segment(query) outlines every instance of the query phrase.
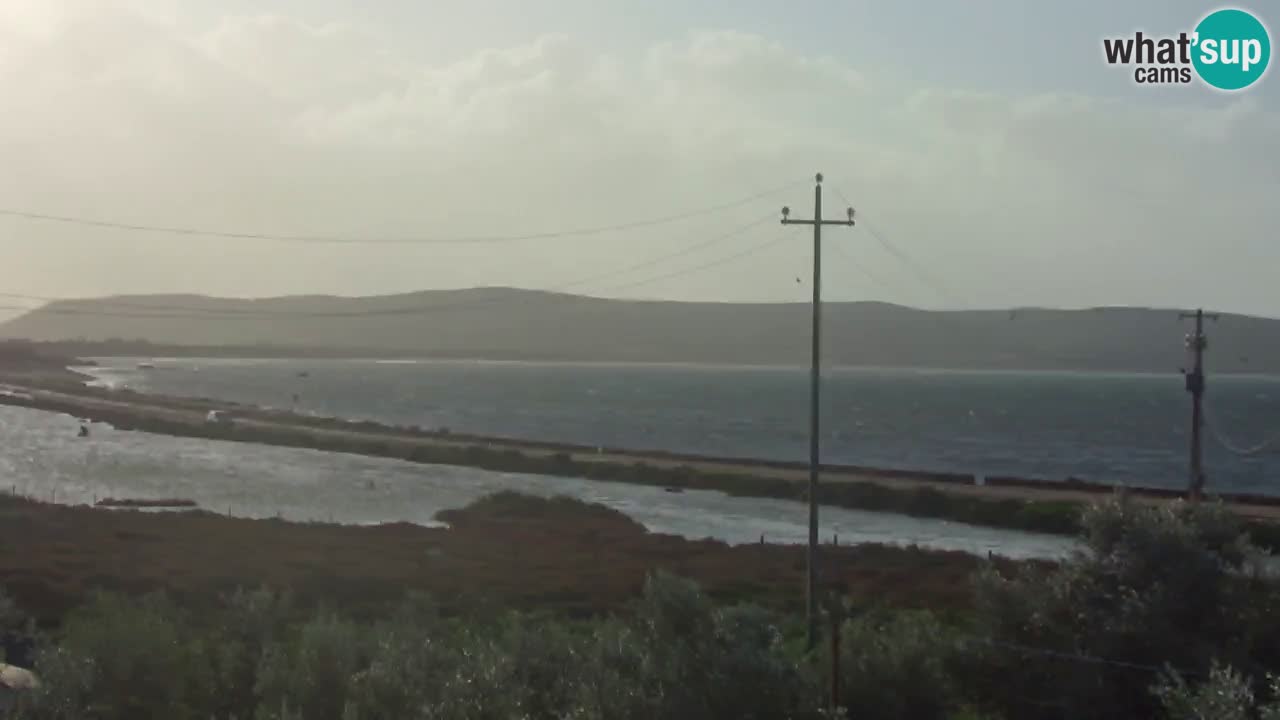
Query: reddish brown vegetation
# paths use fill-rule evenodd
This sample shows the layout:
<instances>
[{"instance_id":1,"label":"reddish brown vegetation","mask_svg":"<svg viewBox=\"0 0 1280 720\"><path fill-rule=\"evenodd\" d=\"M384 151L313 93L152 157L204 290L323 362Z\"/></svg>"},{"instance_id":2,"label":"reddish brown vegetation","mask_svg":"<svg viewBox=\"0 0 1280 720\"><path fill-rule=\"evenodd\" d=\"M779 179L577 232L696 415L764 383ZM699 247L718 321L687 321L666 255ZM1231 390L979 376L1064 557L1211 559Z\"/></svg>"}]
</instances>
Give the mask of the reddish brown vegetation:
<instances>
[{"instance_id":1,"label":"reddish brown vegetation","mask_svg":"<svg viewBox=\"0 0 1280 720\"><path fill-rule=\"evenodd\" d=\"M725 600L748 599L781 608L798 608L805 564L801 547L769 545L728 546L722 543L650 534L635 522L611 510L567 500L548 501L508 495L479 502L471 508L447 513L448 530L401 524L361 527L228 518L201 512L151 513L51 506L12 498L0 499L0 584L43 622L54 622L98 587L133 593L164 589L190 605L208 601L233 588L267 586L291 589L304 604L323 603L355 613L380 610L409 591L429 592L447 609L464 609L483 604L581 614L617 608L636 596L647 573L660 568L699 580L715 596ZM968 578L978 560L967 555L873 546L825 548L828 573L858 602L962 611L969 604Z\"/></svg>"}]
</instances>

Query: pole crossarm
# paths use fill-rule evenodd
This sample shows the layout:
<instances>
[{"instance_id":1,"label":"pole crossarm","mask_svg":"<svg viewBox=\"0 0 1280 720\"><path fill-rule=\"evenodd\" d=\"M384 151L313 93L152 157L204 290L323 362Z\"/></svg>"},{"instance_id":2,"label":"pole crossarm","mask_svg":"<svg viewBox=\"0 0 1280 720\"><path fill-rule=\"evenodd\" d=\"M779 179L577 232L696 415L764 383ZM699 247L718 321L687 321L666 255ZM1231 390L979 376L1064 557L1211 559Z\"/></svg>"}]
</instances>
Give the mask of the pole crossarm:
<instances>
[{"instance_id":1,"label":"pole crossarm","mask_svg":"<svg viewBox=\"0 0 1280 720\"><path fill-rule=\"evenodd\" d=\"M784 225L807 225L811 226L817 224L825 226L837 225L842 226L854 226L855 223L851 216L848 220L823 220L817 221L810 219L792 219L784 217L780 223Z\"/></svg>"}]
</instances>

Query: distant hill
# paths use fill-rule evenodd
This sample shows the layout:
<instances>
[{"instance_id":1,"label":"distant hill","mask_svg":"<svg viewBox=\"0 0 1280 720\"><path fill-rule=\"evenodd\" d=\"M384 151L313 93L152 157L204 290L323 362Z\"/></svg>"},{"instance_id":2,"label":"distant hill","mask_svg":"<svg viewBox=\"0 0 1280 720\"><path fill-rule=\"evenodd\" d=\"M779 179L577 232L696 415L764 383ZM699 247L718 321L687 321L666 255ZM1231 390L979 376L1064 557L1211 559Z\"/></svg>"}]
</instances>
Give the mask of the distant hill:
<instances>
[{"instance_id":1,"label":"distant hill","mask_svg":"<svg viewBox=\"0 0 1280 720\"><path fill-rule=\"evenodd\" d=\"M247 300L184 296L135 296L56 302L0 325L0 337L53 341L118 341L110 346L62 346L80 352L134 354L148 346L118 342L139 339L167 347L164 354L306 354L387 357L413 356L535 360L569 360L802 365L808 363L810 322L808 304L742 304L612 300L523 290L488 288L359 298L303 296ZM1182 338L1189 328L1175 310L1136 308L1057 310L925 311L881 303L860 302L824 304L825 360L836 364L971 369L1042 369L1174 372L1186 361ZM1210 328L1209 366L1213 372L1280 372L1280 320L1227 314Z\"/></svg>"}]
</instances>

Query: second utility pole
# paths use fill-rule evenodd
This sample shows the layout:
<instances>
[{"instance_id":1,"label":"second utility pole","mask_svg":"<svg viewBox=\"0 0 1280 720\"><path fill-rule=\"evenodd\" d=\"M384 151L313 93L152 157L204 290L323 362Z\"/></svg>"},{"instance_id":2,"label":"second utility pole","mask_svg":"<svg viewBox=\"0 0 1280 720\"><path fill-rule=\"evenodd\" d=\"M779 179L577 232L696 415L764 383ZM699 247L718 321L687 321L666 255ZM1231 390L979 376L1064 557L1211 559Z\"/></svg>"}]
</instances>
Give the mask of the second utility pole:
<instances>
[{"instance_id":1,"label":"second utility pole","mask_svg":"<svg viewBox=\"0 0 1280 720\"><path fill-rule=\"evenodd\" d=\"M1193 502L1199 501L1202 496L1205 477L1203 469L1202 442L1201 434L1203 423L1203 397L1205 389L1205 381L1203 363L1203 355L1207 345L1207 339L1203 331L1203 320L1207 317L1214 320L1219 319L1217 314L1206 314L1201 309L1193 313L1180 313L1181 319L1195 319L1194 333L1187 336L1186 343L1191 354L1192 366L1190 370L1184 370L1186 381L1186 388L1192 395L1193 401L1190 440L1190 457L1188 498Z\"/></svg>"},{"instance_id":2,"label":"second utility pole","mask_svg":"<svg viewBox=\"0 0 1280 720\"><path fill-rule=\"evenodd\" d=\"M812 331L810 394L809 481L808 490L809 512L809 528L806 583L807 645L811 651L816 645L818 615L817 606L818 500L817 494L820 460L819 454L820 408L821 308L821 229L823 225L839 225L852 226L854 222L854 209L848 208L846 220L823 220L822 215L822 173L816 175L813 219L790 219L790 208L782 208L782 225L795 224L814 226L813 246Z\"/></svg>"}]
</instances>

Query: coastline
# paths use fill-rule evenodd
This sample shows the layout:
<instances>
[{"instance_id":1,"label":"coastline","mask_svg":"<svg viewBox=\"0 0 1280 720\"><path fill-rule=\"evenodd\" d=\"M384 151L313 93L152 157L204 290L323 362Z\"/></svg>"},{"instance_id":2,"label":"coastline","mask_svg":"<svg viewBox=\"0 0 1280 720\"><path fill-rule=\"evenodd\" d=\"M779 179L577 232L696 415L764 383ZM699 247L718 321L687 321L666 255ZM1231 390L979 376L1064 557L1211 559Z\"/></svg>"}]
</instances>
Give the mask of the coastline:
<instances>
[{"instance_id":1,"label":"coastline","mask_svg":"<svg viewBox=\"0 0 1280 720\"><path fill-rule=\"evenodd\" d=\"M606 448L396 427L371 422L314 417L209 399L183 398L85 386L88 376L66 369L42 374L0 374L0 384L12 392L0 395L0 403L65 414L112 424L115 428L168 435L276 445L392 458L419 463L464 466L495 471L577 477L682 489L716 490L731 495L792 500L806 500L807 464L793 462L712 457L666 452ZM1078 510L1117 491L1115 487L1100 484L989 477L980 486L970 474L926 473L824 464L820 500L823 505L941 519L982 526L1065 535L1079 532ZM1256 543L1280 548L1280 498L1231 495L1217 498L1248 521ZM1167 490L1131 488L1124 491L1141 501L1158 503L1176 500L1181 494ZM208 423L207 414L215 409L235 418L230 424Z\"/></svg>"},{"instance_id":2,"label":"coastline","mask_svg":"<svg viewBox=\"0 0 1280 720\"><path fill-rule=\"evenodd\" d=\"M808 368L807 360L745 360L738 357L618 356L607 353L489 352L466 350L425 352L420 349L380 348L371 352L368 348L312 345L193 345L136 341L96 341L42 340L25 342L51 356L93 358L268 360L321 360L379 362L436 362L602 366L641 366L699 368L726 370L803 370ZM913 360L900 358L891 363L834 359L825 366L832 370L877 370L934 373L1020 373L1179 377L1176 364L1128 362L1085 362L1061 360L1024 360L1017 362L970 361L935 362L926 357ZM1280 366L1244 367L1229 365L1215 369L1215 376L1280 378Z\"/></svg>"},{"instance_id":3,"label":"coastline","mask_svg":"<svg viewBox=\"0 0 1280 720\"><path fill-rule=\"evenodd\" d=\"M66 373L50 377L62 381L56 384L34 383L37 387L55 389L74 395L85 394L97 397L173 408L226 411L297 426L440 440L522 450L565 452L577 455L603 454L611 459L628 458L644 461L654 460L736 468L744 467L786 471L809 471L807 462L754 457L713 455L635 446L596 446L583 443L388 424L380 421L304 414L233 401L189 395L166 395L100 383L98 376L78 370L96 368L96 363L65 368ZM989 487L1018 487L1051 492L1066 490L1108 495L1123 486L1068 477L1058 480L1032 477L856 465L844 463L822 463L823 474L869 480L899 479ZM1280 505L1280 497L1247 493L1225 493L1217 496L1226 501L1249 505ZM1124 488L1134 494L1164 499L1182 498L1183 491L1166 488L1136 486ZM522 364L526 361L444 360L365 360L350 362ZM937 370L902 368L877 368L911 372L999 373L1004 371ZM743 370L787 369L777 366L726 366ZM670 367L697 367L714 370L720 366L675 364ZM632 366L626 363L604 363L600 365ZM593 366L598 364L585 362L568 365ZM273 358L262 358L261 362L274 362ZM1024 371L1031 374L1056 371ZM178 359L157 357L153 361Z\"/></svg>"}]
</instances>

